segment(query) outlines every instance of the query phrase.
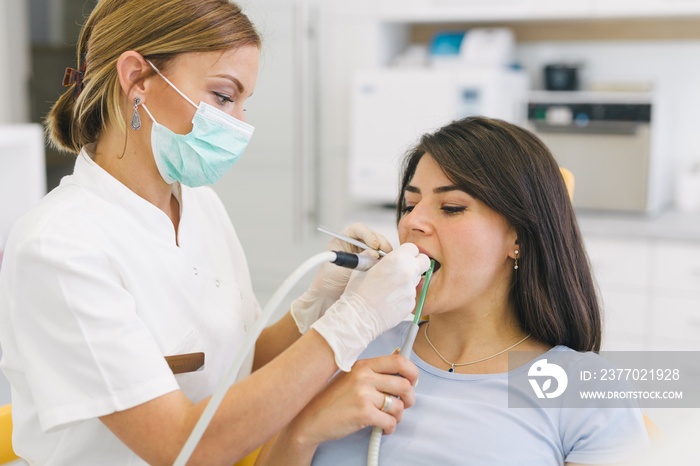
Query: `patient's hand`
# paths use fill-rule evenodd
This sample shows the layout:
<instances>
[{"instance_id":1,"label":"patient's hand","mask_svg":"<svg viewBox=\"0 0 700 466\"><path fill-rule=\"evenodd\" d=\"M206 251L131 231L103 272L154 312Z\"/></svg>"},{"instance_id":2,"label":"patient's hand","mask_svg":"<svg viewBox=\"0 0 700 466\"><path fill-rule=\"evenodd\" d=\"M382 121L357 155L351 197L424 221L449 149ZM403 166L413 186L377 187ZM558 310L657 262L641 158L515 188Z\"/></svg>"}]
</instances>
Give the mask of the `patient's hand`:
<instances>
[{"instance_id":1,"label":"patient's hand","mask_svg":"<svg viewBox=\"0 0 700 466\"><path fill-rule=\"evenodd\" d=\"M312 400L293 423L297 429L301 429L309 441L316 443L343 437L370 425L380 427L388 434L393 433L396 425L402 418L404 409L413 405L415 400L413 387L418 376L418 371L415 365L405 358L397 355L357 361L349 373L340 373L329 382L328 386ZM385 402L385 393L398 398L393 399L387 412L380 411ZM397 372L404 377L396 377Z\"/></svg>"},{"instance_id":2,"label":"patient's hand","mask_svg":"<svg viewBox=\"0 0 700 466\"><path fill-rule=\"evenodd\" d=\"M327 385L302 411L278 437L269 450L262 453L265 460L257 464L276 464L275 458L279 459L284 458L287 464L309 464L317 447L321 442L341 438L368 426L377 426L382 428L385 434L393 433L397 424L402 418L404 409L412 406L415 401L414 386L418 377L418 368L407 359L397 354L357 361L349 373L339 372ZM384 412L385 394L392 396L389 409Z\"/></svg>"}]
</instances>

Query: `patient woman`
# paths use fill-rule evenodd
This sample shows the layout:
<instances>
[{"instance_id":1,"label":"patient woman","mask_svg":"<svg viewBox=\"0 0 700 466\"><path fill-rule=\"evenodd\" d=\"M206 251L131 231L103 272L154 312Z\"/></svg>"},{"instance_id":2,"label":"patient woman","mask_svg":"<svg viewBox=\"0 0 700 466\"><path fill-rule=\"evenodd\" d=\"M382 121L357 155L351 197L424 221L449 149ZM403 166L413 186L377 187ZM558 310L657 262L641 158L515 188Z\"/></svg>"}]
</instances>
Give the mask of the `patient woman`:
<instances>
[{"instance_id":1,"label":"patient woman","mask_svg":"<svg viewBox=\"0 0 700 466\"><path fill-rule=\"evenodd\" d=\"M402 323L373 342L350 373L341 373L296 417L259 458L261 464L365 465L372 424L385 427L380 453L380 465L437 464L541 465L606 464L632 460L649 445L640 408L633 403L613 408L568 408L565 395L553 406L509 407L509 374L527 377L529 364L508 367L510 351L532 351L551 360L560 354L574 357L569 366L603 362L596 354L601 345L601 319L594 285L572 206L558 166L544 144L529 131L499 120L473 117L454 122L423 138L405 159L397 211L400 242L412 242L440 265L432 277L423 314L430 319L421 325L410 358L420 371L414 397L395 398L391 379L403 379L382 372L383 363L404 340L409 323Z\"/></svg>"}]
</instances>

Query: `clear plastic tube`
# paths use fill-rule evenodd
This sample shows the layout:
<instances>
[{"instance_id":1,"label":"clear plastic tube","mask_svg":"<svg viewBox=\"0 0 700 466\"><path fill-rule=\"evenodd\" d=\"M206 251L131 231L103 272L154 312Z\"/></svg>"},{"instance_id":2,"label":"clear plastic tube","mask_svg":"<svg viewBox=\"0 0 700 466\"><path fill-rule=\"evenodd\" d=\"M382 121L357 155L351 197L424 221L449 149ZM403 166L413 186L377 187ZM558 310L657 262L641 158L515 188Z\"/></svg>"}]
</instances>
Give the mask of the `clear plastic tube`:
<instances>
[{"instance_id":1,"label":"clear plastic tube","mask_svg":"<svg viewBox=\"0 0 700 466\"><path fill-rule=\"evenodd\" d=\"M414 316L414 320L411 324L399 354L409 359L416 336L419 329L418 323L420 320L427 293L436 261L431 258L430 268L425 272L424 282ZM379 453L383 431L380 427L374 427L371 434L368 447L367 466L378 466L379 457Z\"/></svg>"}]
</instances>

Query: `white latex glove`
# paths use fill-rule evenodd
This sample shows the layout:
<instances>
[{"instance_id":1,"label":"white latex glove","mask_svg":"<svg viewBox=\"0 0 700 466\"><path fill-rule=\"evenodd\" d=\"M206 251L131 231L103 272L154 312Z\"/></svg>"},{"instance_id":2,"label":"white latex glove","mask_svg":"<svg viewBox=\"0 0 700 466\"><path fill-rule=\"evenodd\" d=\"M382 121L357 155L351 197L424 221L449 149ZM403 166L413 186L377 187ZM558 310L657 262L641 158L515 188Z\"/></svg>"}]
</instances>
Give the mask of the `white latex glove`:
<instances>
[{"instance_id":1,"label":"white latex glove","mask_svg":"<svg viewBox=\"0 0 700 466\"><path fill-rule=\"evenodd\" d=\"M427 255L419 253L418 247L411 243L405 243L383 258L367 272L353 272L344 293L337 302L330 307L322 317L313 324L312 328L322 335L334 351L336 363L342 371L349 371L359 355L369 343L382 333L398 324L411 313L415 306L416 288L422 275L430 267L430 261Z\"/></svg>"},{"instance_id":2,"label":"white latex glove","mask_svg":"<svg viewBox=\"0 0 700 466\"><path fill-rule=\"evenodd\" d=\"M294 319L299 330L302 334L308 331L313 323L334 303L338 300L344 291L353 270L330 263L324 263L320 267L307 291L300 297L293 301L291 305L291 314ZM372 230L363 224L356 223L343 230L343 234L361 241L373 248L388 252L392 251L392 246L384 236ZM328 251L340 251L356 253L363 252L360 248L333 237L328 243L326 249ZM372 257L378 258L378 254L374 252Z\"/></svg>"}]
</instances>

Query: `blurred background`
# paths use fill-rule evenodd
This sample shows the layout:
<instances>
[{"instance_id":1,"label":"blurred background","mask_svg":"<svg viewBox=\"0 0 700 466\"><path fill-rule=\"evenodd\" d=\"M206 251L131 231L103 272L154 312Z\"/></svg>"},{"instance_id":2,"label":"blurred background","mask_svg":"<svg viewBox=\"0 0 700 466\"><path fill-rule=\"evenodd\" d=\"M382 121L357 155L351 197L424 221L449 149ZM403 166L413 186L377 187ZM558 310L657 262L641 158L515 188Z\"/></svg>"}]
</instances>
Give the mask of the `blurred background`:
<instances>
[{"instance_id":1,"label":"blurred background","mask_svg":"<svg viewBox=\"0 0 700 466\"><path fill-rule=\"evenodd\" d=\"M572 171L576 179L574 203L603 300L605 324L604 350L700 350L700 116L700 0L354 0L245 0L239 2L263 35L260 78L245 115L257 131L243 159L214 187L222 198L246 251L256 293L262 306L298 263L324 248L327 238L315 230L320 224L339 231L351 222L363 221L398 243L393 212L399 159L421 134L457 118L478 114L500 118L528 127L546 142L561 165ZM0 0L0 189L0 255L13 222L72 171L75 156L56 152L44 143L41 122L63 89L61 83L66 66L77 67L75 47L81 25L97 0ZM650 413L662 428L676 424L690 410L667 410ZM0 384L0 405L10 401L6 384Z\"/></svg>"}]
</instances>

